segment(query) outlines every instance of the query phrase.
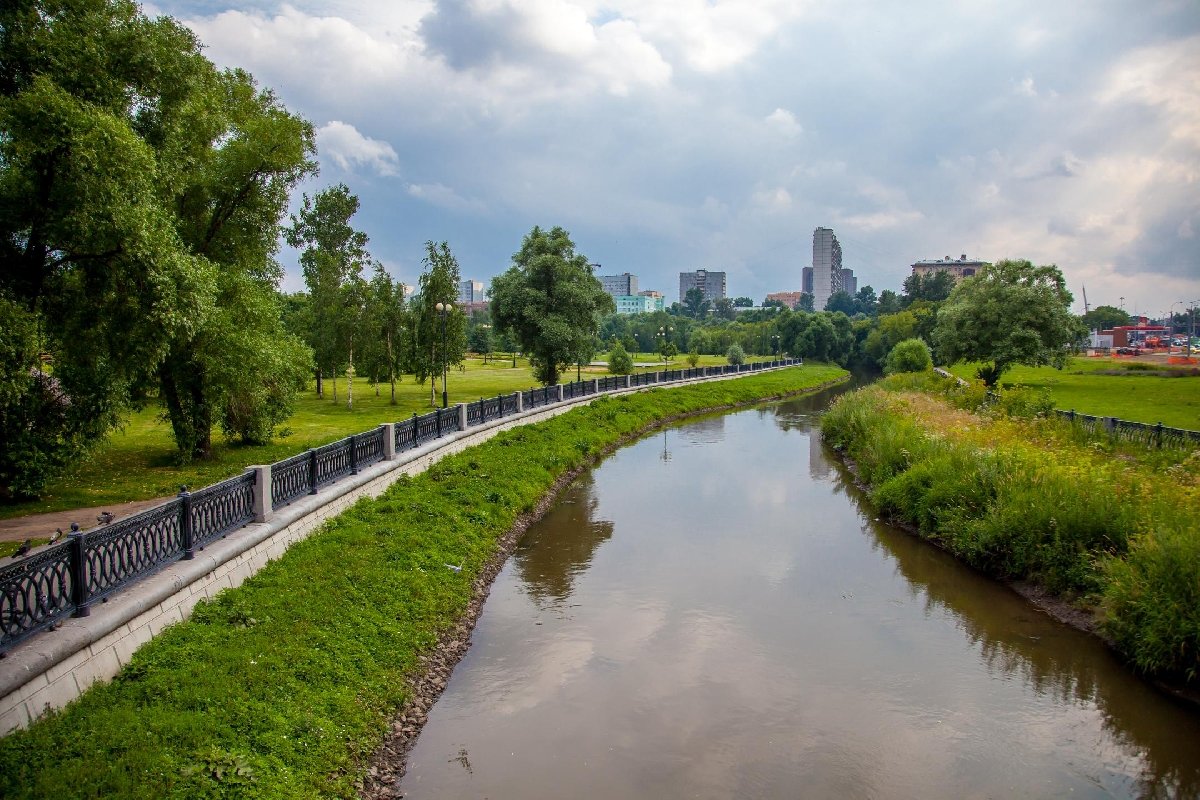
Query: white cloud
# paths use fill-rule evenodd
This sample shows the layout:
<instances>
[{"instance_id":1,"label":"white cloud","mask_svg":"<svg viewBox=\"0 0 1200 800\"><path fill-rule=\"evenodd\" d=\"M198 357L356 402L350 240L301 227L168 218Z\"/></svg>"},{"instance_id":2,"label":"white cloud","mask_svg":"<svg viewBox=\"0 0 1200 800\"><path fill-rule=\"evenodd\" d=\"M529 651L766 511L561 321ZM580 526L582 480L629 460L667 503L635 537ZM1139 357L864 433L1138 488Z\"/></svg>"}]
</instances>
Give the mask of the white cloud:
<instances>
[{"instance_id":1,"label":"white cloud","mask_svg":"<svg viewBox=\"0 0 1200 800\"><path fill-rule=\"evenodd\" d=\"M793 113L787 110L781 108L777 108L764 119L768 125L786 137L795 137L803 133L803 126L798 123Z\"/></svg>"},{"instance_id":2,"label":"white cloud","mask_svg":"<svg viewBox=\"0 0 1200 800\"><path fill-rule=\"evenodd\" d=\"M352 172L361 167L368 167L381 176L394 176L398 174L399 156L389 143L365 137L352 125L335 120L316 130L319 156L330 158L343 171Z\"/></svg>"},{"instance_id":3,"label":"white cloud","mask_svg":"<svg viewBox=\"0 0 1200 800\"><path fill-rule=\"evenodd\" d=\"M483 210L483 205L478 201L468 199L463 197L451 188L439 183L422 185L412 184L407 186L406 191L411 197L416 198L442 208L452 210L478 212Z\"/></svg>"},{"instance_id":4,"label":"white cloud","mask_svg":"<svg viewBox=\"0 0 1200 800\"><path fill-rule=\"evenodd\" d=\"M1200 145L1200 35L1139 49L1124 56L1110 72L1106 86L1100 94L1100 101L1107 103L1130 101L1159 109L1165 118L1170 136L1194 145Z\"/></svg>"}]
</instances>

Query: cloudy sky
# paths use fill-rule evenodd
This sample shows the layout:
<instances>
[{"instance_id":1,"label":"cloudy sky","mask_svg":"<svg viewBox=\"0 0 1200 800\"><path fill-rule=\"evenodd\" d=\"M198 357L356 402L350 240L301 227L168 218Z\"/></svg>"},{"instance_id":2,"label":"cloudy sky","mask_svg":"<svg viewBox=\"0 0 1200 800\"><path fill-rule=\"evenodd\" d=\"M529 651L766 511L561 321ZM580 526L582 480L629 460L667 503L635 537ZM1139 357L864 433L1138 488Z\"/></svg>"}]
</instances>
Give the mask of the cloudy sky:
<instances>
[{"instance_id":1,"label":"cloudy sky","mask_svg":"<svg viewBox=\"0 0 1200 800\"><path fill-rule=\"evenodd\" d=\"M727 270L729 293L761 300L768 291L799 290L801 268L810 264L812 228L832 226L861 285L899 289L914 260L964 254L986 260L1025 258L1062 267L1081 311L1083 285L1090 301L1157 316L1177 301L1200 300L1200 4L1193 0L969 0L910 3L797 0L157 0L146 12L170 14L195 29L216 64L245 67L318 129L321 173L303 192L344 181L363 201L356 224L370 235L372 252L401 280L416 281L425 240L448 240L466 276L486 281L503 270L531 227L562 225L602 274L628 272L677 300L679 270ZM290 289L301 289L291 252L282 251Z\"/></svg>"}]
</instances>

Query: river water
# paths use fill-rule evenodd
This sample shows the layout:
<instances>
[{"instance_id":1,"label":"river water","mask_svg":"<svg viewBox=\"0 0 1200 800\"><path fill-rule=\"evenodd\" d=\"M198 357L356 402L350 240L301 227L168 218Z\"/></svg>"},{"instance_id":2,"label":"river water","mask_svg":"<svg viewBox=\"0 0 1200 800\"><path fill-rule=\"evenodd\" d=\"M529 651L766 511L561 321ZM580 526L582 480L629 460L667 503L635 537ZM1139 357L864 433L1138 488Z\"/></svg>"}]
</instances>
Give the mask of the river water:
<instances>
[{"instance_id":1,"label":"river water","mask_svg":"<svg viewBox=\"0 0 1200 800\"><path fill-rule=\"evenodd\" d=\"M430 715L400 787L409 798L819 798L1200 797L1200 712L1177 704L1133 676L1096 640L1051 620L1019 596L909 535L878 522L834 455L821 445L816 419L829 394L688 422L624 447L574 483L545 518L529 531L493 586L468 651Z\"/></svg>"}]
</instances>

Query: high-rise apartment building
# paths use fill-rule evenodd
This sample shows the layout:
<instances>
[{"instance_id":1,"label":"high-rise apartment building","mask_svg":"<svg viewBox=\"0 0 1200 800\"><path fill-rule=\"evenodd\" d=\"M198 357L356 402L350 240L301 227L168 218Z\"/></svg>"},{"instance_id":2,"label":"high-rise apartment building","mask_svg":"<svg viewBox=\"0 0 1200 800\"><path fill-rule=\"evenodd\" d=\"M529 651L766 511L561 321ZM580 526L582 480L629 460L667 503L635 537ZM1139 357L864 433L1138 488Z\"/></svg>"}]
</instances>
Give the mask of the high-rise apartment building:
<instances>
[{"instance_id":1,"label":"high-rise apartment building","mask_svg":"<svg viewBox=\"0 0 1200 800\"><path fill-rule=\"evenodd\" d=\"M638 296L638 277L627 272L619 275L598 276L604 291L614 297L629 296Z\"/></svg>"},{"instance_id":2,"label":"high-rise apartment building","mask_svg":"<svg viewBox=\"0 0 1200 800\"><path fill-rule=\"evenodd\" d=\"M842 254L839 242L831 229L822 227L814 229L812 262L813 272L813 310L824 310L832 294L842 289Z\"/></svg>"},{"instance_id":3,"label":"high-rise apartment building","mask_svg":"<svg viewBox=\"0 0 1200 800\"><path fill-rule=\"evenodd\" d=\"M853 270L848 268L841 269L841 290L852 297L858 292L857 278L854 274Z\"/></svg>"},{"instance_id":4,"label":"high-rise apartment building","mask_svg":"<svg viewBox=\"0 0 1200 800\"><path fill-rule=\"evenodd\" d=\"M484 292L484 285L482 282L473 280L464 280L459 283L458 303L462 305L476 303L480 303L486 300Z\"/></svg>"},{"instance_id":5,"label":"high-rise apartment building","mask_svg":"<svg viewBox=\"0 0 1200 800\"><path fill-rule=\"evenodd\" d=\"M724 271L718 272L701 269L693 272L679 272L680 303L682 303L688 291L693 288L698 288L703 292L705 299L712 301L726 297L726 275Z\"/></svg>"}]
</instances>

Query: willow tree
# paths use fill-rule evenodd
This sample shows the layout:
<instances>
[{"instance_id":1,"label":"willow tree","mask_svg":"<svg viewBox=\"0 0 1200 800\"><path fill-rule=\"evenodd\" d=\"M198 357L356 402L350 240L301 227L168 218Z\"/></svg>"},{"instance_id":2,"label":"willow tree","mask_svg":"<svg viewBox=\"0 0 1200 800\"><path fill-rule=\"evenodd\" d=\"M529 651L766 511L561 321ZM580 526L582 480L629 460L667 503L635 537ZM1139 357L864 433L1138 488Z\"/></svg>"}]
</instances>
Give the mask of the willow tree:
<instances>
[{"instance_id":1,"label":"willow tree","mask_svg":"<svg viewBox=\"0 0 1200 800\"><path fill-rule=\"evenodd\" d=\"M535 226L524 239L520 251L513 256L513 266L493 281L490 294L492 315L497 327L513 335L523 351L528 354L536 379L546 385L557 383L562 369L577 360L591 347L598 329L601 315L615 311L614 301L591 271L587 257L576 252L568 233L559 226L547 231Z\"/></svg>"}]
</instances>

